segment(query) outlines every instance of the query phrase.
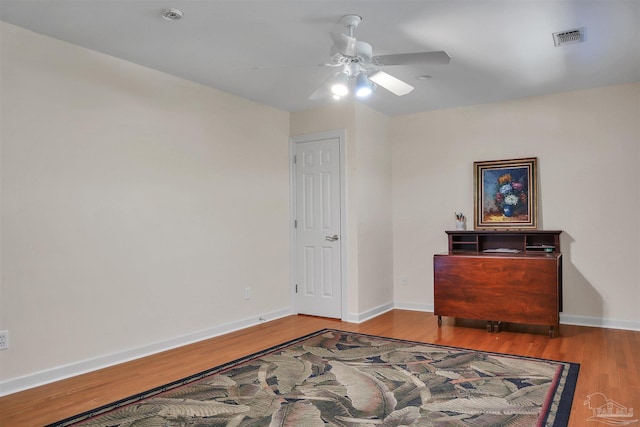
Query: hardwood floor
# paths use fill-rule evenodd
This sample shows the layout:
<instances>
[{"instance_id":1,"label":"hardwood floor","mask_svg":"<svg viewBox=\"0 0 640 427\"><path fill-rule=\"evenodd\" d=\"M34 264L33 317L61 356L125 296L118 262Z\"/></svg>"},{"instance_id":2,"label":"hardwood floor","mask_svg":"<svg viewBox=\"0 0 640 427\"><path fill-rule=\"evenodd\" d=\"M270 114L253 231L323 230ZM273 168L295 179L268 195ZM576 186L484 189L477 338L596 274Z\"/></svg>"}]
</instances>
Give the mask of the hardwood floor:
<instances>
[{"instance_id":1,"label":"hardwood floor","mask_svg":"<svg viewBox=\"0 0 640 427\"><path fill-rule=\"evenodd\" d=\"M577 427L605 425L598 422L587 422L593 411L583 404L588 395L597 392L618 403L634 410L635 419L640 418L640 332L561 325L558 338L549 339L546 327L508 325L500 333L488 333L483 323L444 318L442 328L438 328L436 318L430 313L394 310L366 322L356 324L307 316L291 316L137 360L10 395L0 398L0 427L42 426L184 377L263 349L326 327L390 337L489 351L568 361L580 363L581 367L569 425Z\"/></svg>"}]
</instances>

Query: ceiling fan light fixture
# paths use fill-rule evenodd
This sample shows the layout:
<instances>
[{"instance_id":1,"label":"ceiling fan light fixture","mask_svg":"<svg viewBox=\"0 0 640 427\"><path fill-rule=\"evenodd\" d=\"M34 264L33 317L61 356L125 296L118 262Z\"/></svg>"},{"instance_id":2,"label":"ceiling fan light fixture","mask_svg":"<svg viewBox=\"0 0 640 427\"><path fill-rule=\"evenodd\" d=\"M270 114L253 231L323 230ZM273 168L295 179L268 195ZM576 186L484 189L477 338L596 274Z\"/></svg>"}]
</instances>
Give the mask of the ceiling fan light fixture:
<instances>
[{"instance_id":1,"label":"ceiling fan light fixture","mask_svg":"<svg viewBox=\"0 0 640 427\"><path fill-rule=\"evenodd\" d=\"M372 92L372 85L365 73L362 72L357 75L356 79L356 83L355 92L356 96L362 98L369 96Z\"/></svg>"},{"instance_id":2,"label":"ceiling fan light fixture","mask_svg":"<svg viewBox=\"0 0 640 427\"><path fill-rule=\"evenodd\" d=\"M347 74L343 72L341 72L336 75L331 84L331 90L332 94L339 97L343 97L349 93L349 78Z\"/></svg>"}]
</instances>

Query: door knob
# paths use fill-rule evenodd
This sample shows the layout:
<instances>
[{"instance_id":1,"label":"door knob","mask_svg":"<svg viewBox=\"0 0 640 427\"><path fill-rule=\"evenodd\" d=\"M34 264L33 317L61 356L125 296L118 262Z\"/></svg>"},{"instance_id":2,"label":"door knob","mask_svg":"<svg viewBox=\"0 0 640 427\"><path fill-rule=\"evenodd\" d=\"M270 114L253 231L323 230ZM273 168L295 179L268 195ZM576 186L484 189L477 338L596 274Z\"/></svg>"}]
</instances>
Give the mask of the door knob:
<instances>
[{"instance_id":1,"label":"door knob","mask_svg":"<svg viewBox=\"0 0 640 427\"><path fill-rule=\"evenodd\" d=\"M326 236L325 239L327 241L334 242L338 240L340 240L339 239L338 235L334 235L332 236Z\"/></svg>"}]
</instances>

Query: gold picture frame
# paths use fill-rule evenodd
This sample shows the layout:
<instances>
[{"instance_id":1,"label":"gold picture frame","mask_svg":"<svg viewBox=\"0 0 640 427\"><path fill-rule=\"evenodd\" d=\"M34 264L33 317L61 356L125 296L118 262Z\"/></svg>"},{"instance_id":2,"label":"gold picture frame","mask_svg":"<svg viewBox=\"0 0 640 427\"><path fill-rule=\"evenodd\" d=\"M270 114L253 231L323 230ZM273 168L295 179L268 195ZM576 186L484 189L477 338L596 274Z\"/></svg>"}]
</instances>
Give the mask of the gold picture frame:
<instances>
[{"instance_id":1,"label":"gold picture frame","mask_svg":"<svg viewBox=\"0 0 640 427\"><path fill-rule=\"evenodd\" d=\"M537 229L537 157L519 159L484 161L474 162L474 228L479 229Z\"/></svg>"}]
</instances>

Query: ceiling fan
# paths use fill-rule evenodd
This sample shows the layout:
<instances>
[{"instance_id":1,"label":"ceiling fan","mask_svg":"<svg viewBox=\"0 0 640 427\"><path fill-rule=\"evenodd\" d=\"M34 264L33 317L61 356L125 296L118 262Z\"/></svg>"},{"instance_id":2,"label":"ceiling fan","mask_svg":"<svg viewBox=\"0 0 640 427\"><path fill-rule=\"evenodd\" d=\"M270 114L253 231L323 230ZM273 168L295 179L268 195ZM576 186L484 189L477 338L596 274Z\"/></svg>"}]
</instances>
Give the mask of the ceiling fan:
<instances>
[{"instance_id":1,"label":"ceiling fan","mask_svg":"<svg viewBox=\"0 0 640 427\"><path fill-rule=\"evenodd\" d=\"M405 53L374 56L372 46L365 42L356 40L354 36L355 30L362 21L362 17L351 14L342 17L341 22L346 26L347 34L341 34L331 33L334 43L331 52L330 62L322 65L333 67L341 67L340 71L330 76L324 84L311 95L309 99L317 99L329 96L339 99L350 94L354 94L359 97L365 97L371 94L375 87L379 86L399 96L406 95L414 89L411 85L378 69L379 67L388 66L423 64L449 64L451 57L444 51Z\"/></svg>"}]
</instances>

